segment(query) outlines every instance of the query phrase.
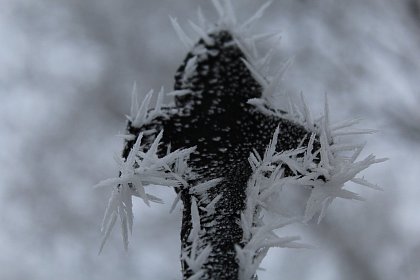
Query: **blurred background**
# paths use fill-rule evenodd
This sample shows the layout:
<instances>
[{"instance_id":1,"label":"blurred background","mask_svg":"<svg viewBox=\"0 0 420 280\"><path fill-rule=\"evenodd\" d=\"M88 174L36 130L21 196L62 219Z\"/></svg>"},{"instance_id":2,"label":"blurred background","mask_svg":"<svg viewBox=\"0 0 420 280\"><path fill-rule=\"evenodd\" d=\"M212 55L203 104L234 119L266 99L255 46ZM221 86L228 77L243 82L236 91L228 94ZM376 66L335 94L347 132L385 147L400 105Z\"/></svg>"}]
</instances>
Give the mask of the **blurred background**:
<instances>
[{"instance_id":1,"label":"blurred background","mask_svg":"<svg viewBox=\"0 0 420 280\"><path fill-rule=\"evenodd\" d=\"M157 188L157 192L167 203L147 208L135 200L135 226L128 252L124 252L118 226L114 231L102 254L97 256L100 240L100 224L111 189L91 189L98 181L116 175L117 171L113 156L120 153L123 141L114 135L124 132L125 117L130 107L130 93L134 80L142 91L163 86L168 90L172 88L174 73L186 54L170 24L169 15L177 17L181 25L188 26L187 19L196 19L196 10L200 5L209 20L214 21L217 17L210 1L184 0L173 1L97 0L0 0L0 279L128 279L181 279L179 256L180 206L170 215L169 211L174 195L171 190ZM320 114L326 92L329 97L332 119L337 121L357 117L364 118L361 127L379 129L378 133L355 140L368 142L364 155L371 153L391 159L364 172L366 178L382 186L385 192L372 191L349 184L348 189L361 193L367 202L335 200L322 223L287 229L279 234L301 234L305 242L317 246L312 250L273 249L264 260L258 279L386 280L391 279L419 280L420 276L420 112L420 0L414 0L310 0L275 0L254 30L263 32L281 30L282 38L278 47L278 61L294 56L295 63L284 78L284 89L291 94L303 93L316 114ZM246 0L234 2L239 18L244 20L265 2Z\"/></svg>"}]
</instances>

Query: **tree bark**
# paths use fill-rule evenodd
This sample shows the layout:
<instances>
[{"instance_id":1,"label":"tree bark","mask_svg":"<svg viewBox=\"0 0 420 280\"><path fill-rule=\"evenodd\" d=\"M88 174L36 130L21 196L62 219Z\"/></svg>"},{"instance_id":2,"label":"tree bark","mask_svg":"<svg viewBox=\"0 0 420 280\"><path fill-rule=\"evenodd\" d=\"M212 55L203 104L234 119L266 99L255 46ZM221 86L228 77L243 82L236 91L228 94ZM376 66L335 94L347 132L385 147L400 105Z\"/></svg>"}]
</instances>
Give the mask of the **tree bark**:
<instances>
[{"instance_id":1,"label":"tree bark","mask_svg":"<svg viewBox=\"0 0 420 280\"><path fill-rule=\"evenodd\" d=\"M201 268L203 272L199 279L238 279L239 266L236 257L235 245L244 246L243 233L240 222L242 213L246 206L246 193L247 183L252 173L248 158L254 148L261 155L269 143L277 126L281 127L277 151L295 149L309 133L303 127L281 118L267 116L259 112L254 106L247 103L248 99L261 97L262 87L254 78L242 60L246 58L230 33L224 30L210 34L207 40L201 39L187 55L175 76L175 90L188 90L187 94L175 97L175 107L165 109L170 118L158 118L140 128L133 127L128 122L128 133L138 136L141 131L153 129L157 132L165 130L160 149L161 156L165 154L169 146L172 150L196 146L196 151L190 156L189 165L197 175L195 179L189 181L189 187L179 187L177 191L183 203L183 217L181 235L182 251L187 254L191 253L193 243L189 237L193 228L191 208L193 199L197 202L201 228L199 235L198 252L210 245L211 251L206 261ZM222 178L220 183L207 191L204 198L190 191L191 186L217 178ZM183 278L187 279L195 274L186 261L182 259ZM203 210L216 196L220 198L215 205L214 211ZM135 140L126 142L123 157L127 156ZM149 134L146 139L150 144L153 140L156 134Z\"/></svg>"}]
</instances>

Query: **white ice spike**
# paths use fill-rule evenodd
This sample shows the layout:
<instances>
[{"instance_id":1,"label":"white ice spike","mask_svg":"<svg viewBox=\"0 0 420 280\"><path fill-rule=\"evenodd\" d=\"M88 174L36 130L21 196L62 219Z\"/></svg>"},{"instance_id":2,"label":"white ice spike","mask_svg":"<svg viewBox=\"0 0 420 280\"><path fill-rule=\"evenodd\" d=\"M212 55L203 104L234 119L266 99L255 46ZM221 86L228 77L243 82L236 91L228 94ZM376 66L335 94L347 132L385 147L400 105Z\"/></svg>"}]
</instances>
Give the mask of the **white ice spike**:
<instances>
[{"instance_id":1,"label":"white ice spike","mask_svg":"<svg viewBox=\"0 0 420 280\"><path fill-rule=\"evenodd\" d=\"M271 5L273 1L269 1L264 4L246 21L242 24L241 29L245 29L247 28L263 16L266 9Z\"/></svg>"},{"instance_id":2,"label":"white ice spike","mask_svg":"<svg viewBox=\"0 0 420 280\"><path fill-rule=\"evenodd\" d=\"M193 46L193 42L181 27L178 22L176 18L170 17L171 23L179 39L184 46L186 51L190 51L190 50Z\"/></svg>"},{"instance_id":3,"label":"white ice spike","mask_svg":"<svg viewBox=\"0 0 420 280\"><path fill-rule=\"evenodd\" d=\"M132 196L140 197L149 206L149 201L161 203L160 199L146 192L145 187L152 185L160 185L176 187L182 183L178 179L186 180L190 179L181 177L189 174L176 174L177 170L168 170L168 166L176 166L176 161L185 161L193 151L194 149L177 150L172 152L161 158L157 155L158 151L158 147L162 137L163 133L162 130L156 137L150 148L144 153L141 143L143 134L140 133L135 143L131 149L126 159L118 159L120 176L101 181L94 187L111 187L113 190L103 220L102 229L104 236L100 249L101 252L109 236L117 218L120 218L122 234L125 249L128 249L128 239L133 227L133 211Z\"/></svg>"}]
</instances>

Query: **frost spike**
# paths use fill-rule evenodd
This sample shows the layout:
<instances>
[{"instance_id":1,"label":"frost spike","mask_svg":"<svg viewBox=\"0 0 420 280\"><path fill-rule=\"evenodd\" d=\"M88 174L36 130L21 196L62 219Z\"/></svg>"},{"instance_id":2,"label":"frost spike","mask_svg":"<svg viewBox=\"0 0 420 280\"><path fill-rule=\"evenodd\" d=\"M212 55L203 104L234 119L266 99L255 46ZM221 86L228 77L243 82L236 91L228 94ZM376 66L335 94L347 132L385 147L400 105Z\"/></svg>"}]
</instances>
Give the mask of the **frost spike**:
<instances>
[{"instance_id":1,"label":"frost spike","mask_svg":"<svg viewBox=\"0 0 420 280\"><path fill-rule=\"evenodd\" d=\"M95 187L105 186L109 186L114 188L105 213L101 230L105 232L105 237L100 249L101 251L115 223L114 218L119 216L121 223L121 230L124 246L127 250L128 244L128 232L132 232L133 223L132 196L140 197L149 206L149 200L155 202L162 202L162 200L152 195L147 194L144 188L145 185L177 185L180 180L177 180L169 166L174 164L178 159L187 157L194 149L177 150L168 154L162 158L157 157L158 147L162 138L163 129L155 138L149 149L146 153L140 151L140 147L143 135L142 131L137 137L137 139L126 156L125 160L121 159L117 161L120 173L119 177L104 180L98 183ZM160 91L162 97L163 90ZM167 168L171 172L166 172ZM158 104L162 103L158 101Z\"/></svg>"},{"instance_id":2,"label":"frost spike","mask_svg":"<svg viewBox=\"0 0 420 280\"><path fill-rule=\"evenodd\" d=\"M106 208L102 223L101 228L101 232L103 233L108 227L109 226L112 215L114 213L114 209L118 208L117 207L116 201L114 195L115 197L115 189L114 189L108 202L107 208Z\"/></svg>"},{"instance_id":3,"label":"frost spike","mask_svg":"<svg viewBox=\"0 0 420 280\"><path fill-rule=\"evenodd\" d=\"M303 110L305 122L308 127L309 128L313 128L313 121L311 115L311 111L310 113L309 107L308 107L302 92L301 92L300 96L303 107Z\"/></svg>"},{"instance_id":4,"label":"frost spike","mask_svg":"<svg viewBox=\"0 0 420 280\"><path fill-rule=\"evenodd\" d=\"M193 275L191 276L186 280L198 280L205 274L204 270L201 270L197 272Z\"/></svg>"},{"instance_id":5,"label":"frost spike","mask_svg":"<svg viewBox=\"0 0 420 280\"><path fill-rule=\"evenodd\" d=\"M262 113L268 116L276 116L275 112L271 110L267 109L265 100L261 98L252 98L247 101L248 104L253 105Z\"/></svg>"},{"instance_id":6,"label":"frost spike","mask_svg":"<svg viewBox=\"0 0 420 280\"><path fill-rule=\"evenodd\" d=\"M258 249L265 248L279 247L283 247L285 244L302 239L298 236L290 236L288 237L278 238L277 240L267 241L261 244Z\"/></svg>"},{"instance_id":7,"label":"frost spike","mask_svg":"<svg viewBox=\"0 0 420 280\"><path fill-rule=\"evenodd\" d=\"M347 151L353 151L358 149L363 148L363 145L359 144L334 144L329 146L332 152Z\"/></svg>"},{"instance_id":8,"label":"frost spike","mask_svg":"<svg viewBox=\"0 0 420 280\"><path fill-rule=\"evenodd\" d=\"M183 254L182 258L186 261L190 269L195 273L196 273L202 270L201 268L207 259L211 252L211 247L212 246L208 245L198 254L197 255L198 243L198 238L197 238L192 242L191 249L189 256L184 253Z\"/></svg>"},{"instance_id":9,"label":"frost spike","mask_svg":"<svg viewBox=\"0 0 420 280\"><path fill-rule=\"evenodd\" d=\"M241 58L241 59L253 76L258 82L259 84L263 86L263 88L266 88L268 84L266 80L257 70L254 66L249 63L246 59Z\"/></svg>"},{"instance_id":10,"label":"frost spike","mask_svg":"<svg viewBox=\"0 0 420 280\"><path fill-rule=\"evenodd\" d=\"M162 86L158 94L155 107L153 111L154 116L157 116L162 114L162 109L164 94L164 87Z\"/></svg>"},{"instance_id":11,"label":"frost spike","mask_svg":"<svg viewBox=\"0 0 420 280\"><path fill-rule=\"evenodd\" d=\"M274 92L280 81L288 69L293 63L293 58L289 58L291 59L288 59L280 70L272 79L268 85L264 90L262 95L268 100L274 95Z\"/></svg>"},{"instance_id":12,"label":"frost spike","mask_svg":"<svg viewBox=\"0 0 420 280\"><path fill-rule=\"evenodd\" d=\"M245 40L244 40L238 37L239 38L234 38L234 41L238 46L243 53L245 55L246 59L251 66L252 64L254 68L256 64L255 61L257 58L258 57L255 57L252 48L250 51L249 46Z\"/></svg>"},{"instance_id":13,"label":"frost spike","mask_svg":"<svg viewBox=\"0 0 420 280\"><path fill-rule=\"evenodd\" d=\"M150 207L150 203L149 202L143 185L141 181L142 180L136 180L136 185L135 190L136 188L136 193L144 202L148 207Z\"/></svg>"},{"instance_id":14,"label":"frost spike","mask_svg":"<svg viewBox=\"0 0 420 280\"><path fill-rule=\"evenodd\" d=\"M343 189L341 189L338 194L337 197L339 197L347 199L362 201L364 201L366 200L359 195L353 192Z\"/></svg>"},{"instance_id":15,"label":"frost spike","mask_svg":"<svg viewBox=\"0 0 420 280\"><path fill-rule=\"evenodd\" d=\"M154 159L157 152L157 150L163 135L163 130L161 130L146 153L145 152L144 159L145 161Z\"/></svg>"},{"instance_id":16,"label":"frost spike","mask_svg":"<svg viewBox=\"0 0 420 280\"><path fill-rule=\"evenodd\" d=\"M146 194L147 200L155 203L162 204L165 202L160 198L150 194ZM140 197L137 194L137 193L132 194L137 197Z\"/></svg>"},{"instance_id":17,"label":"frost spike","mask_svg":"<svg viewBox=\"0 0 420 280\"><path fill-rule=\"evenodd\" d=\"M367 143L363 143L358 147L357 147L350 160L353 164L355 161L359 156L366 144Z\"/></svg>"},{"instance_id":18,"label":"frost spike","mask_svg":"<svg viewBox=\"0 0 420 280\"><path fill-rule=\"evenodd\" d=\"M317 224L320 224L322 220L325 216L326 215L326 211L328 207L331 203L332 202L332 198L330 197L328 197L324 199L322 203L321 211L318 217Z\"/></svg>"},{"instance_id":19,"label":"frost spike","mask_svg":"<svg viewBox=\"0 0 420 280\"><path fill-rule=\"evenodd\" d=\"M122 139L127 141L131 141L135 139L136 136L132 134L117 134L116 136Z\"/></svg>"},{"instance_id":20,"label":"frost spike","mask_svg":"<svg viewBox=\"0 0 420 280\"><path fill-rule=\"evenodd\" d=\"M332 125L331 128L332 131L340 130L344 128L347 128L359 123L363 119L359 118L355 118L355 119L348 120Z\"/></svg>"},{"instance_id":21,"label":"frost spike","mask_svg":"<svg viewBox=\"0 0 420 280\"><path fill-rule=\"evenodd\" d=\"M122 201L124 201L124 208L125 216L127 220L128 229L130 233L131 234L132 234L133 222L134 217L132 207L133 207L132 200L132 190L130 186L128 188L122 189L121 190ZM127 244L128 246L128 242L127 240ZM147 200L147 195L146 198Z\"/></svg>"},{"instance_id":22,"label":"frost spike","mask_svg":"<svg viewBox=\"0 0 420 280\"><path fill-rule=\"evenodd\" d=\"M184 74L182 79L184 86L187 85L188 79L190 79L194 74L196 70L197 64L197 56L192 56L187 62L185 67Z\"/></svg>"},{"instance_id":23,"label":"frost spike","mask_svg":"<svg viewBox=\"0 0 420 280\"><path fill-rule=\"evenodd\" d=\"M320 156L321 154L320 164L322 167L328 170L332 169L331 168L330 162L331 154L330 148L327 137L326 132L325 125L325 121L322 122L320 140L321 145Z\"/></svg>"},{"instance_id":24,"label":"frost spike","mask_svg":"<svg viewBox=\"0 0 420 280\"><path fill-rule=\"evenodd\" d=\"M198 238L199 232L201 229L199 211L197 205L196 199L193 196L191 199L191 212L192 224L192 228L189 236L188 239L190 242L194 240L196 238Z\"/></svg>"},{"instance_id":25,"label":"frost spike","mask_svg":"<svg viewBox=\"0 0 420 280\"><path fill-rule=\"evenodd\" d=\"M237 22L236 16L234 10L231 0L225 0L223 1L224 5L224 9L226 13L225 18L226 22L232 26L235 26Z\"/></svg>"},{"instance_id":26,"label":"frost spike","mask_svg":"<svg viewBox=\"0 0 420 280\"><path fill-rule=\"evenodd\" d=\"M256 46L255 42L256 41L252 38L249 39L244 41L251 53L251 57L255 60L259 58L257 57L260 57L258 50Z\"/></svg>"},{"instance_id":27,"label":"frost spike","mask_svg":"<svg viewBox=\"0 0 420 280\"><path fill-rule=\"evenodd\" d=\"M324 100L325 98L324 105L324 114L325 130L328 141L329 142L333 140L332 138L330 126L330 118L328 98L327 94L325 92L325 95Z\"/></svg>"},{"instance_id":28,"label":"frost spike","mask_svg":"<svg viewBox=\"0 0 420 280\"><path fill-rule=\"evenodd\" d=\"M186 34L177 21L177 19L173 17L170 17L171 23L177 35L181 42L184 46L187 51L189 51L193 46L193 42Z\"/></svg>"},{"instance_id":29,"label":"frost spike","mask_svg":"<svg viewBox=\"0 0 420 280\"><path fill-rule=\"evenodd\" d=\"M105 244L109 237L111 231L116 221L117 217L118 216L114 213L113 213L109 224L108 225L106 229L105 234L102 240L98 254L102 254L101 253L103 250Z\"/></svg>"},{"instance_id":30,"label":"frost spike","mask_svg":"<svg viewBox=\"0 0 420 280\"><path fill-rule=\"evenodd\" d=\"M339 132L335 131L331 133L333 134L331 135L336 136L355 135L366 134L373 134L378 132L378 130L372 129L353 129L355 130L351 130Z\"/></svg>"},{"instance_id":31,"label":"frost spike","mask_svg":"<svg viewBox=\"0 0 420 280\"><path fill-rule=\"evenodd\" d=\"M261 58L258 62L258 68L261 70L259 71L264 71L268 66L271 60L274 53L274 48L270 48L264 57Z\"/></svg>"},{"instance_id":32,"label":"frost spike","mask_svg":"<svg viewBox=\"0 0 420 280\"><path fill-rule=\"evenodd\" d=\"M93 188L102 188L112 186L110 187L116 186L124 181L120 178L109 178L104 180L103 180L93 186Z\"/></svg>"},{"instance_id":33,"label":"frost spike","mask_svg":"<svg viewBox=\"0 0 420 280\"><path fill-rule=\"evenodd\" d=\"M132 126L137 127L139 127L145 123L147 115L148 108L154 91L152 90L150 90L145 97L139 109L138 110L136 115L134 119L133 118Z\"/></svg>"},{"instance_id":34,"label":"frost spike","mask_svg":"<svg viewBox=\"0 0 420 280\"><path fill-rule=\"evenodd\" d=\"M203 210L207 212L208 214L212 214L214 212L216 203L222 198L222 194L220 194L216 196L211 202L207 204L205 208Z\"/></svg>"},{"instance_id":35,"label":"frost spike","mask_svg":"<svg viewBox=\"0 0 420 280\"><path fill-rule=\"evenodd\" d=\"M183 96L187 94L191 94L192 93L191 90L177 90L167 93L167 96Z\"/></svg>"},{"instance_id":36,"label":"frost spike","mask_svg":"<svg viewBox=\"0 0 420 280\"><path fill-rule=\"evenodd\" d=\"M378 158L374 160L373 163L381 163L389 160L389 158Z\"/></svg>"},{"instance_id":37,"label":"frost spike","mask_svg":"<svg viewBox=\"0 0 420 280\"><path fill-rule=\"evenodd\" d=\"M211 246L209 245L207 245L201 253L197 256L195 261L199 264L200 268L202 266L207 259L211 251Z\"/></svg>"},{"instance_id":38,"label":"frost spike","mask_svg":"<svg viewBox=\"0 0 420 280\"><path fill-rule=\"evenodd\" d=\"M257 34L252 36L252 40L257 41L261 41L268 40L272 38L273 38L277 40L281 38L281 34L280 31L275 31L273 32L268 32L260 34Z\"/></svg>"},{"instance_id":39,"label":"frost spike","mask_svg":"<svg viewBox=\"0 0 420 280\"><path fill-rule=\"evenodd\" d=\"M271 160L275 152L275 151L277 144L279 132L279 127L278 125L273 134L273 135L272 139L271 139L269 144L264 155L264 159L268 160L269 161Z\"/></svg>"},{"instance_id":40,"label":"frost spike","mask_svg":"<svg viewBox=\"0 0 420 280\"><path fill-rule=\"evenodd\" d=\"M214 6L216 10L219 15L219 16L222 20L224 17L224 9L223 7L219 1L220 0L212 0L213 6Z\"/></svg>"},{"instance_id":41,"label":"frost spike","mask_svg":"<svg viewBox=\"0 0 420 280\"><path fill-rule=\"evenodd\" d=\"M126 252L128 249L128 233L127 226L128 228L127 222L127 218L125 214L123 211L119 211L119 213L121 224L121 232L123 240L124 248Z\"/></svg>"},{"instance_id":42,"label":"frost spike","mask_svg":"<svg viewBox=\"0 0 420 280\"><path fill-rule=\"evenodd\" d=\"M199 194L199 195L203 194L209 190L210 189L214 187L218 184L224 179L222 178L216 178L199 184L191 188L189 192L191 194Z\"/></svg>"},{"instance_id":43,"label":"frost spike","mask_svg":"<svg viewBox=\"0 0 420 280\"><path fill-rule=\"evenodd\" d=\"M139 108L138 100L137 85L135 81L133 84L132 94L131 96L132 98L130 114L131 118L131 121L134 121L134 119Z\"/></svg>"},{"instance_id":44,"label":"frost spike","mask_svg":"<svg viewBox=\"0 0 420 280\"><path fill-rule=\"evenodd\" d=\"M259 8L250 18L241 25L241 30L248 28L251 25L256 21L262 17L266 9L271 5L273 1L268 1Z\"/></svg>"},{"instance_id":45,"label":"frost spike","mask_svg":"<svg viewBox=\"0 0 420 280\"><path fill-rule=\"evenodd\" d=\"M199 23L200 27L204 30L208 29L207 28L207 21L202 12L201 6L200 8L199 6L197 12L197 16Z\"/></svg>"},{"instance_id":46,"label":"frost spike","mask_svg":"<svg viewBox=\"0 0 420 280\"><path fill-rule=\"evenodd\" d=\"M189 23L193 30L204 40L206 44L211 45L213 44L213 39L209 36L205 30L190 20L189 19Z\"/></svg>"},{"instance_id":47,"label":"frost spike","mask_svg":"<svg viewBox=\"0 0 420 280\"><path fill-rule=\"evenodd\" d=\"M365 186L376 190L383 191L383 188L375 184L373 184L369 182L362 177L363 178L353 178L351 181L357 184Z\"/></svg>"}]
</instances>

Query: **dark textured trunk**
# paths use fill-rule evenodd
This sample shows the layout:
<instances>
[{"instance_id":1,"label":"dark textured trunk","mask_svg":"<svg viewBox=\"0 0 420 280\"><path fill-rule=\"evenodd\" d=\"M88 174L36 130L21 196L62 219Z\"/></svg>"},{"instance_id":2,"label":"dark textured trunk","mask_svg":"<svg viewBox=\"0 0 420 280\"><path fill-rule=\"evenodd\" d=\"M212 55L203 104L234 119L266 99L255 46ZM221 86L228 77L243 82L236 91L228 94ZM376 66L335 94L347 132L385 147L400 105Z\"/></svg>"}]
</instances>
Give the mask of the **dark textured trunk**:
<instances>
[{"instance_id":1,"label":"dark textured trunk","mask_svg":"<svg viewBox=\"0 0 420 280\"><path fill-rule=\"evenodd\" d=\"M137 136L141 130L153 128L158 132L164 130L163 144L160 153L165 153L169 143L172 150L197 146L196 150L191 156L189 165L198 176L194 181L189 182L190 186L216 178L224 178L221 182L207 192L207 201L195 197L198 202L201 223L200 244L201 249L210 244L213 249L202 269L206 272L200 279L238 279L238 266L234 245L243 245L243 234L240 222L241 213L245 208L247 182L252 174L248 158L253 149L262 154L270 140L276 127L280 126L278 150L288 150L297 147L308 132L303 128L286 120L266 116L257 111L247 100L261 96L261 87L254 79L241 59L245 57L229 33L224 30L210 35L212 41L210 45L201 39L188 55L176 75L175 90L190 90L189 94L176 97L176 108L167 109L170 119L156 119L146 127L134 128L129 125L128 131ZM181 236L182 250L188 252L191 245L188 237L192 229L191 205L192 197L188 188L179 188L183 205L183 218ZM216 205L214 213L208 213L200 209L221 193L221 198ZM196 66L190 76L185 77L186 65L196 55ZM184 260L182 265L184 280L194 274ZM135 141L128 141L124 151L125 157ZM154 135L149 135L149 141L153 140Z\"/></svg>"}]
</instances>

